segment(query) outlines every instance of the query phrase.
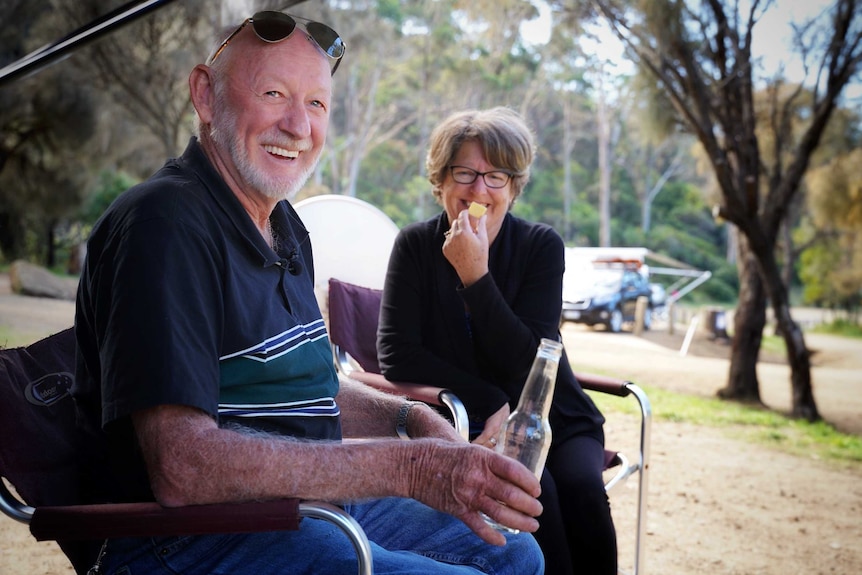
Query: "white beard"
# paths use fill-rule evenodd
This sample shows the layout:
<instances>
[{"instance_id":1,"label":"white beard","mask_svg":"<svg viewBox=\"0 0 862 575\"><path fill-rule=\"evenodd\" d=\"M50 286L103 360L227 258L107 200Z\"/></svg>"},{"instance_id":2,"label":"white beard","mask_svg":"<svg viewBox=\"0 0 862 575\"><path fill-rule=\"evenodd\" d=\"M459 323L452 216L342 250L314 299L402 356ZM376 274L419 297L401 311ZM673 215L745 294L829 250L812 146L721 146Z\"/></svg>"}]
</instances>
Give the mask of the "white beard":
<instances>
[{"instance_id":1,"label":"white beard","mask_svg":"<svg viewBox=\"0 0 862 575\"><path fill-rule=\"evenodd\" d=\"M211 129L211 137L217 146L228 151L243 181L252 188L267 197L278 201L283 200L292 200L302 188L315 170L320 160L320 152L309 167L297 176L289 178L273 176L253 165L243 141L237 135L237 116L234 111L223 105L223 98L217 96Z\"/></svg>"}]
</instances>

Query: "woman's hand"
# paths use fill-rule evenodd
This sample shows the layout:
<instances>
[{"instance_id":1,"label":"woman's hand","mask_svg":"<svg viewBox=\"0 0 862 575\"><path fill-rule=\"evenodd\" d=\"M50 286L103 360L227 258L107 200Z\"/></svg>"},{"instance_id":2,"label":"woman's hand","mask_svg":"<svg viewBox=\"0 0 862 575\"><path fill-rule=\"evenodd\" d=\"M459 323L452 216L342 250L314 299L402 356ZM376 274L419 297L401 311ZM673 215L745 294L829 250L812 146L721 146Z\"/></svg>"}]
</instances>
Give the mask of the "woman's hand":
<instances>
[{"instance_id":1,"label":"woman's hand","mask_svg":"<svg viewBox=\"0 0 862 575\"><path fill-rule=\"evenodd\" d=\"M501 408L487 419L482 432L473 442L478 445L483 445L495 450L500 433L504 427L510 412L509 406L506 402Z\"/></svg>"},{"instance_id":2,"label":"woman's hand","mask_svg":"<svg viewBox=\"0 0 862 575\"><path fill-rule=\"evenodd\" d=\"M486 226L487 214L476 220L469 215L467 210L462 210L459 215L451 224L450 230L446 233L446 237L442 249L444 256L454 268L464 286L467 287L488 273L489 242Z\"/></svg>"}]
</instances>

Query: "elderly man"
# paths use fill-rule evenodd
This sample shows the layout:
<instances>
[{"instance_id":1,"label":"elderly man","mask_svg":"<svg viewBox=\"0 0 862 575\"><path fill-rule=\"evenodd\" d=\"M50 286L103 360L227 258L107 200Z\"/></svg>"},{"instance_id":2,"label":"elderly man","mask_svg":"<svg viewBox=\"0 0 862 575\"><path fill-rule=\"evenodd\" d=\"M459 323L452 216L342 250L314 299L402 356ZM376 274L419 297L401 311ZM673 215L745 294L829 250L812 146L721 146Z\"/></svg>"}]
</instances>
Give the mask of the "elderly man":
<instances>
[{"instance_id":1,"label":"elderly man","mask_svg":"<svg viewBox=\"0 0 862 575\"><path fill-rule=\"evenodd\" d=\"M446 421L428 407L381 394L336 376L322 318L312 290L310 238L289 202L314 170L323 147L331 110L331 76L344 53L344 43L330 27L277 12L261 12L246 20L222 42L208 62L192 69L188 85L200 128L182 156L169 162L150 179L120 196L92 231L77 301L78 374L74 392L85 423L108 440L110 466L93 501L154 500L168 506L287 497L313 498L343 503L370 536L377 573L543 573L542 555L530 534L506 535L488 526L480 514L527 533L537 529L539 483L518 462L460 440ZM99 559L101 573L317 573L346 573L356 568L354 550L328 523L307 518L298 532L109 541ZM376 437L373 441L343 445L342 436ZM397 440L397 426L405 427L412 441Z\"/></svg>"}]
</instances>

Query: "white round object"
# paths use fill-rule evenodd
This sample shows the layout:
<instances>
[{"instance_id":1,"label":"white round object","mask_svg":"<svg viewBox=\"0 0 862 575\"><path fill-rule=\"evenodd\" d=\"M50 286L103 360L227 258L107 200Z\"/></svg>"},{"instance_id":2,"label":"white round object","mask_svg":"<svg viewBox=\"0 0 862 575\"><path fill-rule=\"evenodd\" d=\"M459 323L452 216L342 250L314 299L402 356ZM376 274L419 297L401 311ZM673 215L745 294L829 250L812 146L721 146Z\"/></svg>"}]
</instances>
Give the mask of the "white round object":
<instances>
[{"instance_id":1,"label":"white round object","mask_svg":"<svg viewBox=\"0 0 862 575\"><path fill-rule=\"evenodd\" d=\"M305 199L293 205L309 232L313 250L316 289L325 290L331 277L366 287L382 289L391 249L399 229L387 215L371 204L350 196L328 194Z\"/></svg>"}]
</instances>

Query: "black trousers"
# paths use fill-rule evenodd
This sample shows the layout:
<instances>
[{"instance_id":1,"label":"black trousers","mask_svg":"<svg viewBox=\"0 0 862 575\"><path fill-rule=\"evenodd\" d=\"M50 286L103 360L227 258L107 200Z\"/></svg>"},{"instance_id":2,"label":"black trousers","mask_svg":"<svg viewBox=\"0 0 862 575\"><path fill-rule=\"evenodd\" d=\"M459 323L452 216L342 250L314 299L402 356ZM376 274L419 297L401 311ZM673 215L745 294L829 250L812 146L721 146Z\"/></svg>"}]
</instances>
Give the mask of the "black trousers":
<instances>
[{"instance_id":1,"label":"black trousers","mask_svg":"<svg viewBox=\"0 0 862 575\"><path fill-rule=\"evenodd\" d=\"M540 527L535 536L545 555L547 575L617 575L617 549L616 534L602 477L604 450L601 444L593 438L575 436L551 448L541 481L542 493L539 499L545 509L539 519Z\"/></svg>"}]
</instances>

